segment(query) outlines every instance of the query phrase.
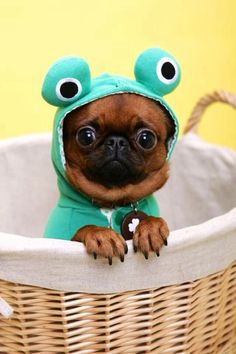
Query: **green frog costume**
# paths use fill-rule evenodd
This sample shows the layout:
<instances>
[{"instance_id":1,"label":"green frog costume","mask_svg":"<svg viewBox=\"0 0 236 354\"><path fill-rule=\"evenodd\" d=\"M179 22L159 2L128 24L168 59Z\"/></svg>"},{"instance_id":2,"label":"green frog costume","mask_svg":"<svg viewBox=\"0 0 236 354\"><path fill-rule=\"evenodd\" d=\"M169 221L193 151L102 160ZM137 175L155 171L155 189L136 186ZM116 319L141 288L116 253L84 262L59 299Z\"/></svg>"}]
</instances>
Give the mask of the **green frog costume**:
<instances>
[{"instance_id":1,"label":"green frog costume","mask_svg":"<svg viewBox=\"0 0 236 354\"><path fill-rule=\"evenodd\" d=\"M166 109L173 120L175 127L174 135L169 139L167 159L169 160L173 151L179 131L177 117L171 108L162 97L171 92L178 86L180 79L180 67L172 55L159 48L146 49L137 59L134 68L135 80L115 75L103 74L92 80L91 79L89 65L80 57L63 57L51 66L44 80L42 91L43 98L50 104L58 107L54 121L52 148L52 160L57 176L60 195L57 204L50 214L44 237L70 240L78 229L86 225L94 225L106 227L111 226L116 232L121 233L121 223L125 215L133 210L133 206L129 205L111 210L105 210L93 204L90 198L77 191L68 183L65 173L65 158L63 144L63 121L71 111L88 103L106 96L124 93L134 93L157 101ZM140 200L137 204L139 210L151 216L159 216L159 208L153 195Z\"/></svg>"}]
</instances>

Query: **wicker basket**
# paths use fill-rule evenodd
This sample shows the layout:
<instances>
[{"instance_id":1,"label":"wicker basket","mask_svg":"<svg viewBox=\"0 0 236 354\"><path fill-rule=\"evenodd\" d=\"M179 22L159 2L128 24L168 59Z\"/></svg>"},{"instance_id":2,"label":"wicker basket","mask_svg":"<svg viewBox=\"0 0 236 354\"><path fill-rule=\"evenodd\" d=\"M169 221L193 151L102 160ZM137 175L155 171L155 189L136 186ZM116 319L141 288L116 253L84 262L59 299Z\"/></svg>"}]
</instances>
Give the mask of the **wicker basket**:
<instances>
[{"instance_id":1,"label":"wicker basket","mask_svg":"<svg viewBox=\"0 0 236 354\"><path fill-rule=\"evenodd\" d=\"M4 354L97 353L106 353L119 354L126 353L139 354L144 353L167 354L236 354L236 209L230 211L236 204L228 205L233 193L226 195L226 203L221 202L219 208L211 208L210 201L206 212L198 214L195 210L195 220L201 224L180 229L171 233L169 246L162 251L160 258L152 258L147 261L132 253L132 244L129 240L129 253L123 265L117 262L111 268L102 260L95 261L85 254L82 245L59 240L33 239L28 237L41 232L47 214L56 196L54 189L52 194L50 189L53 173L40 177L32 187L36 188L39 183L50 181L42 193L35 196L19 189L19 185L23 179L25 166L32 168L34 175L39 177L39 166L27 162L27 154L40 155L46 170L50 170L48 151L49 139L46 139L46 144L36 144L38 137L26 141L18 140L13 145L5 142L0 149L0 163L5 162L8 174L13 178L12 170L16 164L15 151L24 150L23 159L17 157L18 168L18 190L13 184L6 185L2 182L1 194L6 200L6 207L0 211L1 220L0 249L0 295L3 303L12 307L14 312L9 319L0 315L0 353ZM187 125L186 132L195 129L203 109L210 103L219 99L236 105L236 97L222 92L207 96L197 105ZM187 133L185 142L179 142L172 166L173 177L179 158L183 158L191 149L192 133ZM176 183L174 177L158 195L159 202L168 218L169 198L165 197L169 189L169 197L178 195L172 191ZM178 204L173 218L173 206L169 214L173 228L183 227L181 223L191 225L193 213L186 213L186 220L182 222ZM23 203L20 193L25 195L24 203L32 205L29 212L21 208L12 222L15 210ZM227 168L236 161L235 153L227 150ZM60 279L60 262L68 265L69 270L65 269L65 277ZM44 262L51 262L47 269L47 280L41 277ZM77 269L81 277L76 278L74 286L71 273ZM195 158L197 155L198 145L195 141L193 148ZM28 271L22 274L23 264L28 265ZM86 266L90 270L81 281ZM30 181L24 179L26 189L29 188ZM92 284L101 273L98 284ZM180 190L189 184L185 180ZM122 281L126 276L128 280L124 286ZM8 197L18 193L18 198ZM212 148L208 145L204 146L208 150ZM38 209L41 213L31 212ZM219 151L220 159L224 155ZM35 247L40 250L33 253ZM208 220L209 216L217 218ZM190 165L187 171L192 172ZM179 226L175 219L180 220ZM99 285L103 281L103 288Z\"/></svg>"}]
</instances>

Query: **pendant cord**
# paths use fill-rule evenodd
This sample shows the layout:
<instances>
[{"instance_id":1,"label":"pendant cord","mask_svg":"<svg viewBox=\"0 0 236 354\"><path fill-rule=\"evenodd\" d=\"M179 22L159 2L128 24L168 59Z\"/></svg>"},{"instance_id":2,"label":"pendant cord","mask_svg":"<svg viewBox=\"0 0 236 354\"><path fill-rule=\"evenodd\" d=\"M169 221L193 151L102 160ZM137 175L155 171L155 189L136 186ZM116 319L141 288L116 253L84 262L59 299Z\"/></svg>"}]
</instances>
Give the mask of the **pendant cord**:
<instances>
[{"instance_id":1,"label":"pendant cord","mask_svg":"<svg viewBox=\"0 0 236 354\"><path fill-rule=\"evenodd\" d=\"M102 213L102 214L106 216L108 223L108 228L113 228L112 221L112 215L113 211L120 211L118 210L123 208L121 207L118 208L114 207L110 209L104 208L100 208L100 210ZM138 213L138 209L139 203L138 201L134 203L132 203L130 204L131 208L132 208L135 215L139 214Z\"/></svg>"},{"instance_id":2,"label":"pendant cord","mask_svg":"<svg viewBox=\"0 0 236 354\"><path fill-rule=\"evenodd\" d=\"M138 207L139 203L137 202L133 203L131 203L131 207L132 207L134 212L135 212L136 215L138 211Z\"/></svg>"}]
</instances>

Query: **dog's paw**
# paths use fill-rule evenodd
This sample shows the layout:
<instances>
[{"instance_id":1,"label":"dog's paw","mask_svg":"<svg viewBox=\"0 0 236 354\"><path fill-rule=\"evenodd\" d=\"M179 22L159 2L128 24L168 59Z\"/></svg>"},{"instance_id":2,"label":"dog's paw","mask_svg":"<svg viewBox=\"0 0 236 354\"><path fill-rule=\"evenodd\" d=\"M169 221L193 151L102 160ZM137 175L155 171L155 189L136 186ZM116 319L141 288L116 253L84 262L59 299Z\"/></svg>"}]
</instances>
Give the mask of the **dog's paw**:
<instances>
[{"instance_id":1,"label":"dog's paw","mask_svg":"<svg viewBox=\"0 0 236 354\"><path fill-rule=\"evenodd\" d=\"M74 241L83 242L85 246L88 253L93 254L95 260L99 256L103 257L108 258L109 264L112 265L112 261L113 257L119 257L122 263L124 260L124 256L128 251L127 245L125 241L122 236L117 233L112 229L103 227L88 225L78 230L72 239Z\"/></svg>"},{"instance_id":2,"label":"dog's paw","mask_svg":"<svg viewBox=\"0 0 236 354\"><path fill-rule=\"evenodd\" d=\"M163 245L167 245L167 239L169 235L169 230L167 224L164 219L157 217L148 216L146 219L142 220L136 228L135 232L133 236L133 246L135 252L141 251L147 260L150 252L155 252L158 257L160 249Z\"/></svg>"}]
</instances>

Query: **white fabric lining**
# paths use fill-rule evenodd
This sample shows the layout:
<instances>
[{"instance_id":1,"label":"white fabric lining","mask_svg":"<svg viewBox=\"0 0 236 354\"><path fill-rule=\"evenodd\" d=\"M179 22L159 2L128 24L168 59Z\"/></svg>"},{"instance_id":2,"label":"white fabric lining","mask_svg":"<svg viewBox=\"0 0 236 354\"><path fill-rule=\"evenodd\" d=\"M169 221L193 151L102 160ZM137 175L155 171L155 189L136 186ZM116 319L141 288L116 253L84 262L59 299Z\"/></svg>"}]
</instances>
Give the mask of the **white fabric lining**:
<instances>
[{"instance_id":1,"label":"white fabric lining","mask_svg":"<svg viewBox=\"0 0 236 354\"><path fill-rule=\"evenodd\" d=\"M2 298L0 296L0 314L6 318L8 319L12 316L13 312L13 308Z\"/></svg>"}]
</instances>

